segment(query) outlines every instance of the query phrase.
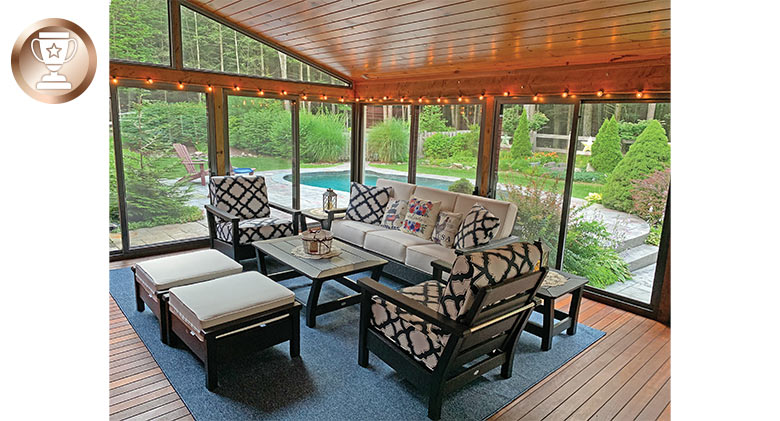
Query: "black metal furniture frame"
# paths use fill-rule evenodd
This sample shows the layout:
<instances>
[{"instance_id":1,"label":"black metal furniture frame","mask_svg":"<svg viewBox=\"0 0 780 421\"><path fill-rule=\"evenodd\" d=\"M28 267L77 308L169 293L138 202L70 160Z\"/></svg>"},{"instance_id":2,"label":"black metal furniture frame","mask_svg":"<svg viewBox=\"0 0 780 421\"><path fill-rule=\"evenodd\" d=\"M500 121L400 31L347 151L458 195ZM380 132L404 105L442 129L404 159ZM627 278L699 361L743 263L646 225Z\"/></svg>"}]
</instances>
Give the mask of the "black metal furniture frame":
<instances>
[{"instance_id":1,"label":"black metal furniture frame","mask_svg":"<svg viewBox=\"0 0 780 421\"><path fill-rule=\"evenodd\" d=\"M136 307L137 312L143 312L145 303L149 307L153 314L158 318L160 326L160 338L163 343L169 344L167 333L168 316L167 313L168 291L154 292L149 290L139 279L135 266L131 266L131 269L134 274L134 288Z\"/></svg>"},{"instance_id":2,"label":"black metal furniture frame","mask_svg":"<svg viewBox=\"0 0 780 421\"><path fill-rule=\"evenodd\" d=\"M368 278L359 279L358 283L362 289L358 354L358 365L368 367L369 350L409 381L428 394L428 418L440 419L443 395L469 383L495 367L501 366L501 376L508 379L512 375L515 345L535 305L534 297L548 269L544 267L537 271L491 286L480 288L471 308L462 321L455 321L421 303ZM372 299L374 294L435 326L445 335L450 335L435 370L431 371L389 340L370 323Z\"/></svg>"},{"instance_id":3,"label":"black metal furniture frame","mask_svg":"<svg viewBox=\"0 0 780 421\"><path fill-rule=\"evenodd\" d=\"M237 261L248 259L254 256L252 243L240 244L240 232L237 226L241 218L208 203L205 207L207 212L207 218L209 231L210 247L218 250ZM232 223L232 241L228 242L218 239L216 235L216 218L228 222ZM294 233L297 234L299 230L300 211L272 202L268 202L268 206L291 215Z\"/></svg>"},{"instance_id":4,"label":"black metal furniture frame","mask_svg":"<svg viewBox=\"0 0 780 421\"><path fill-rule=\"evenodd\" d=\"M168 307L168 316L167 333L170 345L174 346L177 338L199 358L205 364L206 380L206 388L212 392L218 385L217 367L221 350L226 349L261 350L284 342L289 341L291 359L300 356L300 312L301 304L294 301L293 303L261 313L236 320L207 329L202 333L203 341Z\"/></svg>"},{"instance_id":5,"label":"black metal furniture frame","mask_svg":"<svg viewBox=\"0 0 780 421\"><path fill-rule=\"evenodd\" d=\"M347 276L365 272L368 268L362 268L334 276L321 278L311 278L312 284L305 306L305 312L306 326L310 328L316 328L316 316L328 313L359 303L361 296L361 290L356 282L346 277ZM309 277L305 274L294 269L284 270L272 274L268 274L266 259L267 255L255 247L256 257L259 269L262 274L277 282L284 280L303 276L304 277ZM335 281L356 292L356 294L341 297L337 299L323 303L318 302L323 283L330 280ZM382 275L385 264L375 266L371 271L371 278L378 281Z\"/></svg>"}]
</instances>

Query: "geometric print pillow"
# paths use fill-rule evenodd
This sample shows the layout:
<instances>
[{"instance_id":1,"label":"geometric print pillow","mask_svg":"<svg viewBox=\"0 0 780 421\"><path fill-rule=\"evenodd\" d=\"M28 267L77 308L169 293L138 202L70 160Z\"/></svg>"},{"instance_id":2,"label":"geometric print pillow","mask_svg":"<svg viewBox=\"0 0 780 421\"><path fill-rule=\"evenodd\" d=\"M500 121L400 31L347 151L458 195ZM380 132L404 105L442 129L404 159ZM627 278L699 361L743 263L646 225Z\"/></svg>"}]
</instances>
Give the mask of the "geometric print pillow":
<instances>
[{"instance_id":1,"label":"geometric print pillow","mask_svg":"<svg viewBox=\"0 0 780 421\"><path fill-rule=\"evenodd\" d=\"M495 285L506 280L514 278L547 266L548 253L542 243L517 242L490 250L458 256L454 262L448 282L440 298L438 311L454 320L458 320L466 315L474 301L480 288Z\"/></svg>"},{"instance_id":2,"label":"geometric print pillow","mask_svg":"<svg viewBox=\"0 0 780 421\"><path fill-rule=\"evenodd\" d=\"M397 200L391 200L388 204L381 222L381 227L393 230L400 230L401 227L404 221L405 216L408 210L408 201L399 199Z\"/></svg>"},{"instance_id":3,"label":"geometric print pillow","mask_svg":"<svg viewBox=\"0 0 780 421\"><path fill-rule=\"evenodd\" d=\"M393 192L392 187L371 187L356 182L352 182L350 199L345 218L369 224L379 224L381 221L388 203Z\"/></svg>"},{"instance_id":4,"label":"geometric print pillow","mask_svg":"<svg viewBox=\"0 0 780 421\"><path fill-rule=\"evenodd\" d=\"M264 177L260 176L215 176L210 178L209 185L209 195L211 204L222 210L237 216L242 220L266 217L270 215L266 185Z\"/></svg>"},{"instance_id":5,"label":"geometric print pillow","mask_svg":"<svg viewBox=\"0 0 780 421\"><path fill-rule=\"evenodd\" d=\"M487 244L493 239L499 228L500 220L478 203L473 205L471 209L464 218L461 226L454 240L454 247L458 249L463 249L480 246Z\"/></svg>"}]
</instances>

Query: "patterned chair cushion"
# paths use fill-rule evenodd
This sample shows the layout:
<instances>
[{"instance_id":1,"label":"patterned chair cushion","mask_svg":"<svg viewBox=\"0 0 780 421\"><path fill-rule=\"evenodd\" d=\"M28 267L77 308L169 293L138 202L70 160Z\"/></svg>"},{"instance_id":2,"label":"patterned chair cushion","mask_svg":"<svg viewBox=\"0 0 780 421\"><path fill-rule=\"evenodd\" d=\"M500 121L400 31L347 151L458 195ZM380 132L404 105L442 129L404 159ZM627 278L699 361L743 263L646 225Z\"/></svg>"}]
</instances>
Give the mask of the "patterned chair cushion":
<instances>
[{"instance_id":1,"label":"patterned chair cushion","mask_svg":"<svg viewBox=\"0 0 780 421\"><path fill-rule=\"evenodd\" d=\"M354 182L352 181L350 199L346 214L346 219L348 219L370 224L379 224L382 218L393 191L392 187L373 187Z\"/></svg>"},{"instance_id":2,"label":"patterned chair cushion","mask_svg":"<svg viewBox=\"0 0 780 421\"><path fill-rule=\"evenodd\" d=\"M388 204L380 225L384 228L395 230L400 230L407 212L408 210L408 200L391 200Z\"/></svg>"},{"instance_id":3,"label":"patterned chair cushion","mask_svg":"<svg viewBox=\"0 0 780 421\"><path fill-rule=\"evenodd\" d=\"M416 236L425 240L430 240L435 225L441 208L441 201L432 201L416 197L412 197L409 202L408 211L406 214L401 230L402 232Z\"/></svg>"},{"instance_id":4,"label":"patterned chair cushion","mask_svg":"<svg viewBox=\"0 0 780 421\"><path fill-rule=\"evenodd\" d=\"M498 231L501 220L478 203L473 205L469 212L465 216L461 226L455 238L454 243L455 248L462 249L484 245L490 242Z\"/></svg>"},{"instance_id":5,"label":"patterned chair cushion","mask_svg":"<svg viewBox=\"0 0 780 421\"><path fill-rule=\"evenodd\" d=\"M458 256L453 265L448 282L441 296L438 311L454 320L461 321L469 310L480 288L497 284L505 280L514 278L539 269L547 264L548 253L541 243L519 242L486 251L467 254Z\"/></svg>"},{"instance_id":6,"label":"patterned chair cushion","mask_svg":"<svg viewBox=\"0 0 780 421\"><path fill-rule=\"evenodd\" d=\"M215 176L210 178L209 185L209 195L211 204L222 210L237 216L241 219L248 219L263 218L270 215L270 210L265 181L262 176Z\"/></svg>"},{"instance_id":7,"label":"patterned chair cushion","mask_svg":"<svg viewBox=\"0 0 780 421\"><path fill-rule=\"evenodd\" d=\"M441 336L435 332L435 326L381 298L374 296L371 308L371 323L391 341L399 346L416 360L424 364L428 369L433 370L436 366L445 346L449 335ZM400 289L402 294L419 302L434 310L438 310L440 297L443 290L443 285L437 281L433 280L416 285Z\"/></svg>"},{"instance_id":8,"label":"patterned chair cushion","mask_svg":"<svg viewBox=\"0 0 780 421\"><path fill-rule=\"evenodd\" d=\"M433 230L431 239L434 243L439 244L447 248L451 248L453 245L463 217L461 213L448 212L442 211L439 215L437 223Z\"/></svg>"},{"instance_id":9,"label":"patterned chair cushion","mask_svg":"<svg viewBox=\"0 0 780 421\"><path fill-rule=\"evenodd\" d=\"M248 244L254 241L285 237L294 235L293 226L293 222L289 220L273 217L266 217L264 218L248 219L239 221L238 227L240 233L239 240L239 244ZM226 242L232 242L233 236L231 222L218 222L216 228L216 234L217 238Z\"/></svg>"}]
</instances>

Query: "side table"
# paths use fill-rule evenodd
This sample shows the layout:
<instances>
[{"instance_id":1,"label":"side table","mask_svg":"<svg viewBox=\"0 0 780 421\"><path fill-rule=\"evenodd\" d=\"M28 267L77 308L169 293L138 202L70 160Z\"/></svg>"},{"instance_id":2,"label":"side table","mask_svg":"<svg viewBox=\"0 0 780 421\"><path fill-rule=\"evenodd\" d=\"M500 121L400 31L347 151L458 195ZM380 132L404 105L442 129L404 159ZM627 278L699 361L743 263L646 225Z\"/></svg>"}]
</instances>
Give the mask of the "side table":
<instances>
[{"instance_id":1,"label":"side table","mask_svg":"<svg viewBox=\"0 0 780 421\"><path fill-rule=\"evenodd\" d=\"M306 220L308 218L319 222L321 227L326 230L330 229L329 218L328 213L319 208L312 208L310 209L305 209L301 211L300 222L301 230L303 231L308 230Z\"/></svg>"},{"instance_id":2,"label":"side table","mask_svg":"<svg viewBox=\"0 0 780 421\"><path fill-rule=\"evenodd\" d=\"M568 335L576 334L578 315L584 286L589 282L586 278L557 270L551 269L550 273L555 272L566 278L567 282L561 285L546 287L542 285L535 296L543 301L543 305L535 307L535 311L542 313L544 321L541 325L529 320L526 325L525 331L542 338L541 349L546 351L551 349L553 337L566 330ZM571 301L568 313L555 309L555 301L567 294L571 294Z\"/></svg>"}]
</instances>

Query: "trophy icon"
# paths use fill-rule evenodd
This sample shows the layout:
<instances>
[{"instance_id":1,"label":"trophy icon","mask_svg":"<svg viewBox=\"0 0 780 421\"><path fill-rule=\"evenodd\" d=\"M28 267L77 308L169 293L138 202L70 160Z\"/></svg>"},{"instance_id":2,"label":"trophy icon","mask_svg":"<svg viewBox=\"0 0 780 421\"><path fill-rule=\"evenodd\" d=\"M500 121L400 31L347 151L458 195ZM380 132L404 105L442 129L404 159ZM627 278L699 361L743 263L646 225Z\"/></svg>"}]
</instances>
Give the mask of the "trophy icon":
<instances>
[{"instance_id":1,"label":"trophy icon","mask_svg":"<svg viewBox=\"0 0 780 421\"><path fill-rule=\"evenodd\" d=\"M63 64L72 60L76 53L78 46L77 40L70 37L70 32L38 32L38 38L32 40L30 44L32 49L33 56L40 62L44 63L51 74L43 76L41 80L36 85L36 89L41 90L64 90L71 89L71 83L67 81L66 77L58 73ZM68 55L70 42L73 42L74 46L70 55ZM37 54L35 46L36 41L38 41L40 56Z\"/></svg>"}]
</instances>

